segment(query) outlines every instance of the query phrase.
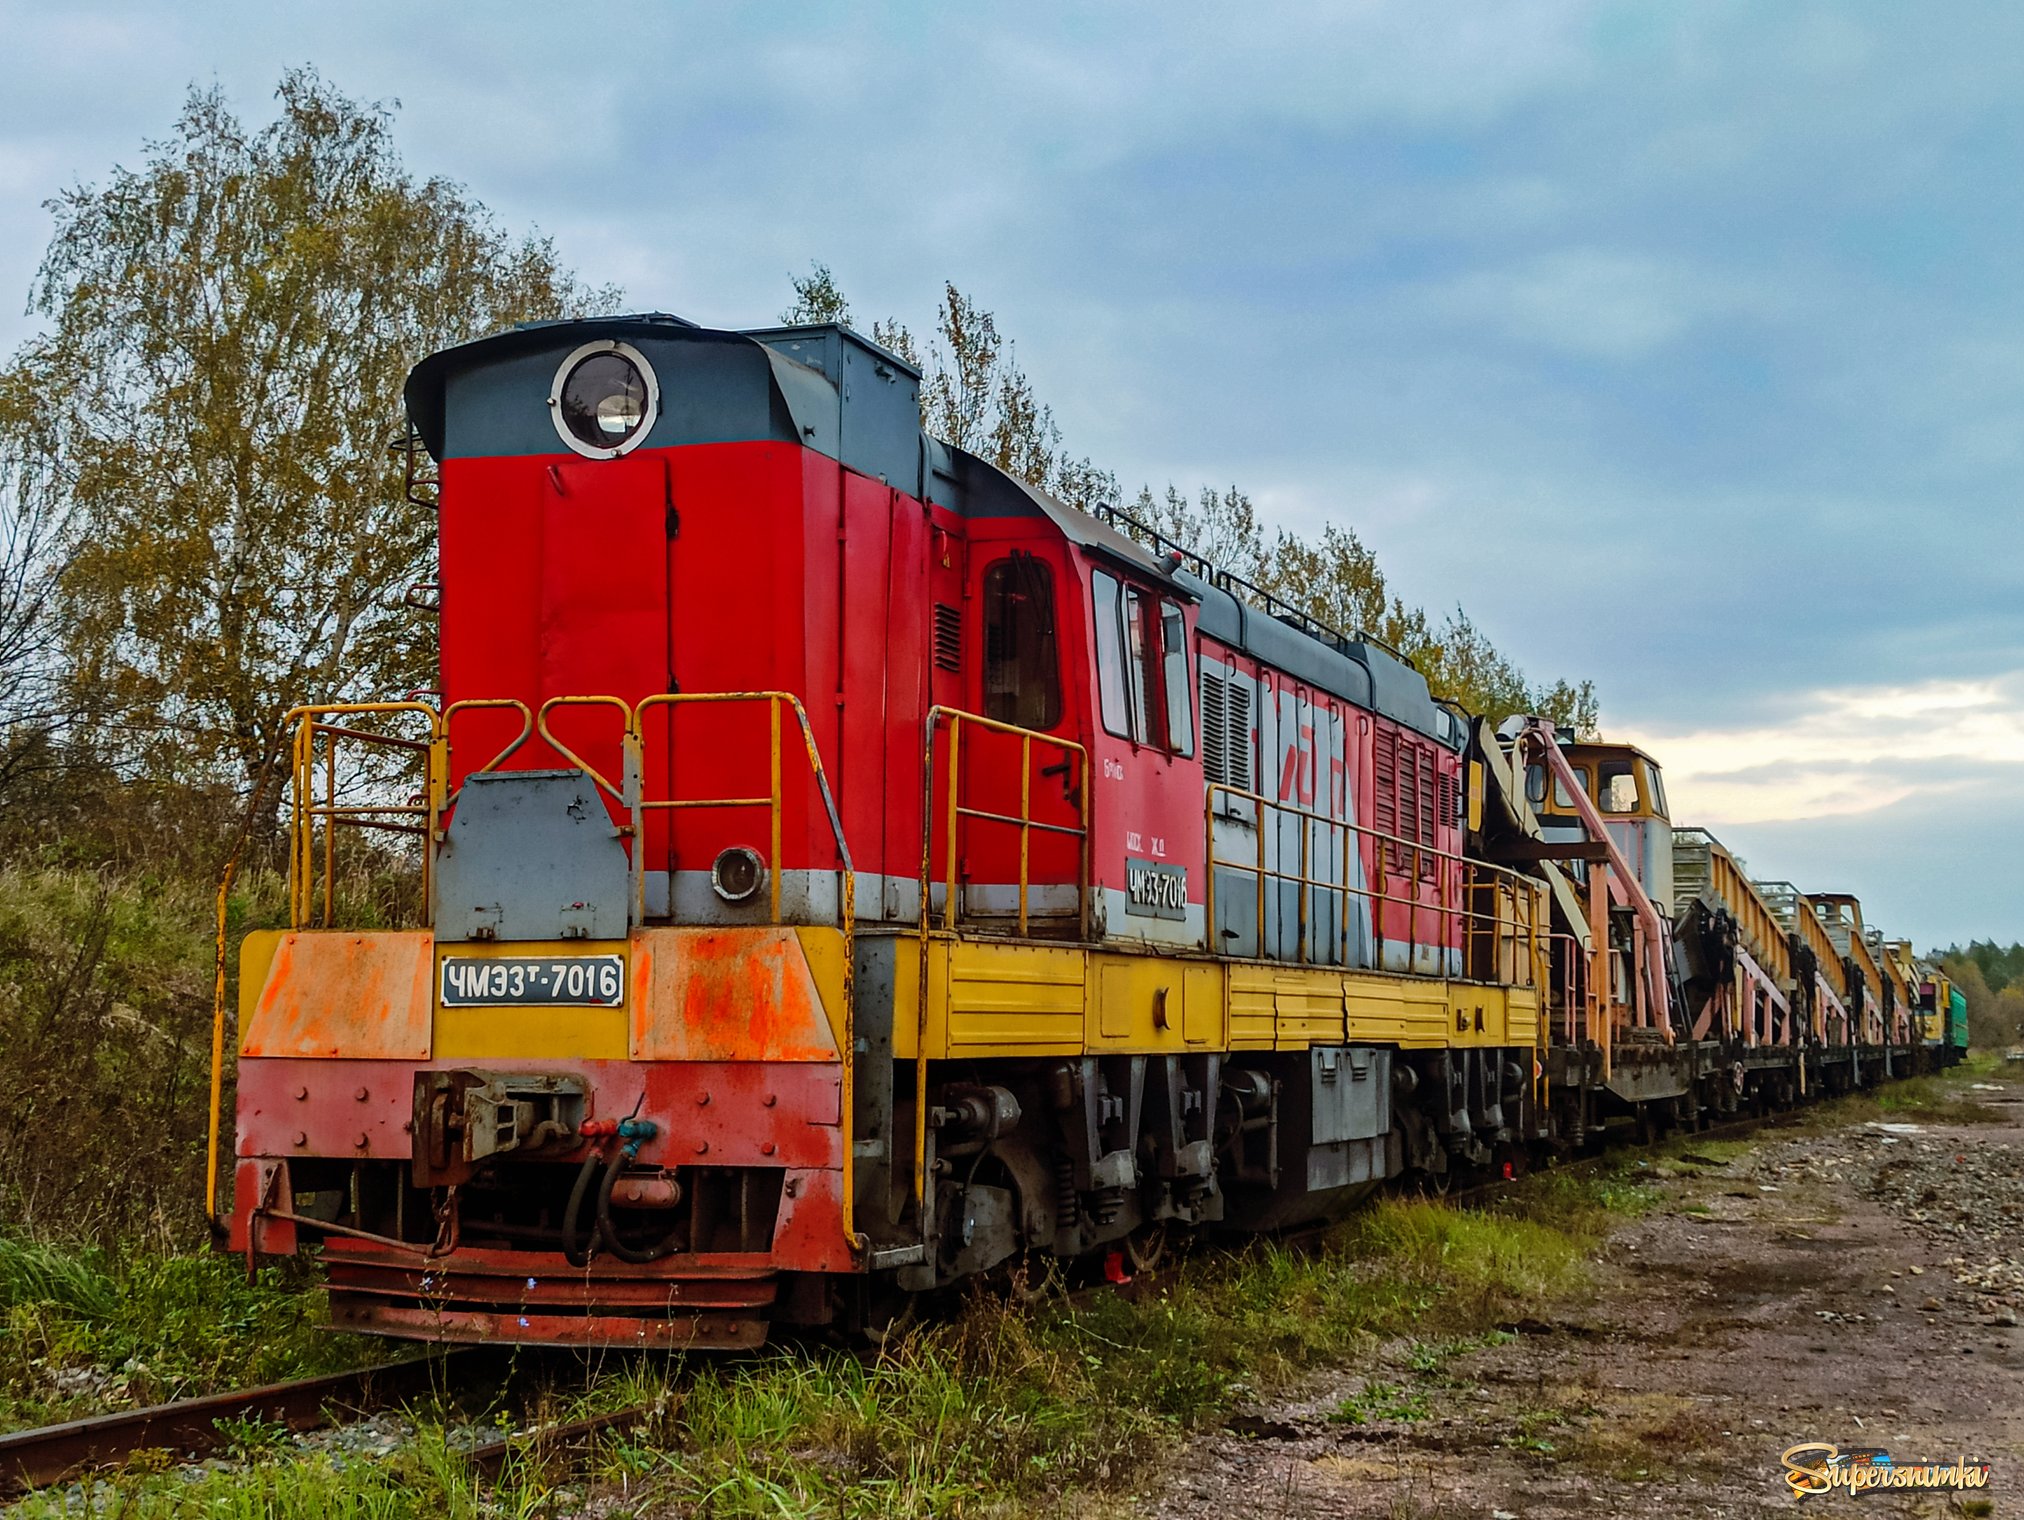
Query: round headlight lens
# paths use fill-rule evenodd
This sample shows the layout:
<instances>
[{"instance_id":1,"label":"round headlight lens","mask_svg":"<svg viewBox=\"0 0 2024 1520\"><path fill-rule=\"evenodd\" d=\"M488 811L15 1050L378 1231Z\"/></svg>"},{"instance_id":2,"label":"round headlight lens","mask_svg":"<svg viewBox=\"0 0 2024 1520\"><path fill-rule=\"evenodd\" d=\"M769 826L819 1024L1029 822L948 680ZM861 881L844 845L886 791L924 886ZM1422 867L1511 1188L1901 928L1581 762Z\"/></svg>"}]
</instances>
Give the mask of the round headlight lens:
<instances>
[{"instance_id":1,"label":"round headlight lens","mask_svg":"<svg viewBox=\"0 0 2024 1520\"><path fill-rule=\"evenodd\" d=\"M722 851L713 864L711 872L711 886L718 896L728 903L741 903L754 896L765 881L765 866L757 852L745 847L733 846Z\"/></svg>"},{"instance_id":2,"label":"round headlight lens","mask_svg":"<svg viewBox=\"0 0 2024 1520\"><path fill-rule=\"evenodd\" d=\"M557 398L560 419L572 437L595 449L621 449L639 433L648 423L649 391L645 377L630 359L615 352L593 354L575 364L564 379Z\"/></svg>"}]
</instances>

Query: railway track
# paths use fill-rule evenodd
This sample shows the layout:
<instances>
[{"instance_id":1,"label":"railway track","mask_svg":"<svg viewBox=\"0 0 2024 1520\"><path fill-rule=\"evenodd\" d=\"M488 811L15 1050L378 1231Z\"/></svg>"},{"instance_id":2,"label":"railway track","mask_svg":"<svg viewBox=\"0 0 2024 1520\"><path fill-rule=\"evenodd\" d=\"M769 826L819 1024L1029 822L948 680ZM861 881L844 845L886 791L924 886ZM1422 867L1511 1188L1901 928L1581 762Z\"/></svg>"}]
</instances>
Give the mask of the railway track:
<instances>
[{"instance_id":1,"label":"railway track","mask_svg":"<svg viewBox=\"0 0 2024 1520\"><path fill-rule=\"evenodd\" d=\"M68 1421L0 1436L0 1498L14 1496L120 1460L137 1451L162 1447L201 1456L230 1443L224 1427L230 1421L262 1421L301 1431L327 1423L332 1409L362 1414L441 1387L449 1367L469 1354L452 1351L364 1369L301 1379Z\"/></svg>"},{"instance_id":2,"label":"railway track","mask_svg":"<svg viewBox=\"0 0 2024 1520\"><path fill-rule=\"evenodd\" d=\"M96 1470L114 1467L141 1450L168 1449L194 1460L231 1444L230 1422L261 1421L301 1431L376 1412L426 1394L450 1391L452 1376L464 1374L489 1348L458 1348L375 1367L181 1400L0 1435L0 1499L7 1499ZM547 1461L578 1450L598 1436L638 1426L653 1416L652 1407L640 1406L519 1431L490 1434L463 1453L475 1471L494 1475L517 1455ZM1064 1302L1081 1307L1103 1292L1149 1292L1178 1267L1179 1252L1119 1283L1106 1282L1063 1288ZM1734 1140L1792 1123L1796 1115L1780 1112L1747 1117L1680 1134L1684 1142ZM1493 1178L1432 1196L1454 1207L1475 1207L1494 1201L1535 1173ZM1551 1169L1559 1174L1580 1173L1623 1158L1623 1146L1608 1145ZM1283 1231L1279 1242L1296 1250L1312 1249L1327 1233L1326 1225Z\"/></svg>"},{"instance_id":3,"label":"railway track","mask_svg":"<svg viewBox=\"0 0 2024 1520\"><path fill-rule=\"evenodd\" d=\"M450 1391L452 1379L482 1357L485 1348L463 1348L374 1367L181 1400L0 1435L0 1499L9 1499L119 1464L144 1450L167 1449L191 1460L230 1445L232 1422L261 1421L301 1432L373 1413L428 1394ZM640 1406L522 1430L489 1434L464 1452L465 1459L481 1474L495 1474L517 1455L546 1460L573 1452L597 1436L637 1426L653 1412Z\"/></svg>"}]
</instances>

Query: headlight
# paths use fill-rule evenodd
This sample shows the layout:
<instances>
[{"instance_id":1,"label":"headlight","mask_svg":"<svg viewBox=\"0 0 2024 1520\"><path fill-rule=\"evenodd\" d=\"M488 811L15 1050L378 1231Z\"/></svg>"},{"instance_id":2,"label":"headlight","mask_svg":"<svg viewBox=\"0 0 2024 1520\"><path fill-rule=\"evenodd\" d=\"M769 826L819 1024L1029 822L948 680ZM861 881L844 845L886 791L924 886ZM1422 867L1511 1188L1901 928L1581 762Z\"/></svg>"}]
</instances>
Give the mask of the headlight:
<instances>
[{"instance_id":1,"label":"headlight","mask_svg":"<svg viewBox=\"0 0 2024 1520\"><path fill-rule=\"evenodd\" d=\"M650 430L658 404L658 390L653 371L639 352L623 342L607 341L585 345L570 355L558 369L548 402L559 436L573 451L595 458L614 458L639 444Z\"/></svg>"},{"instance_id":2,"label":"headlight","mask_svg":"<svg viewBox=\"0 0 2024 1520\"><path fill-rule=\"evenodd\" d=\"M711 884L718 896L728 903L736 904L746 901L756 894L765 881L765 865L756 851L739 845L723 850L712 865Z\"/></svg>"}]
</instances>

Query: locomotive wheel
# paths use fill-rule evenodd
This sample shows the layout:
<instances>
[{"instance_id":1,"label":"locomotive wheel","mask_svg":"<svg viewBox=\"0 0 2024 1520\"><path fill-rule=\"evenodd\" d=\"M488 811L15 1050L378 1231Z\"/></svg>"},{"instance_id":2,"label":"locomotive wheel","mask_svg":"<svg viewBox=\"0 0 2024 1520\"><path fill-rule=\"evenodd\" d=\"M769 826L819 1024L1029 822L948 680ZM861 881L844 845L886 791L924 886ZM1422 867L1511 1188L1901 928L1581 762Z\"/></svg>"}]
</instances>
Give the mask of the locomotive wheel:
<instances>
[{"instance_id":1,"label":"locomotive wheel","mask_svg":"<svg viewBox=\"0 0 2024 1520\"><path fill-rule=\"evenodd\" d=\"M882 1284L872 1291L866 1304L861 1334L865 1342L874 1348L883 1348L897 1342L914 1326L919 1314L919 1294L903 1290L892 1284Z\"/></svg>"},{"instance_id":2,"label":"locomotive wheel","mask_svg":"<svg viewBox=\"0 0 2024 1520\"><path fill-rule=\"evenodd\" d=\"M1063 1287L1065 1280L1060 1259L1052 1253L1036 1248L1030 1248L1013 1258L1007 1267L1003 1278L1008 1299L1017 1304L1030 1304L1052 1296Z\"/></svg>"},{"instance_id":3,"label":"locomotive wheel","mask_svg":"<svg viewBox=\"0 0 2024 1520\"><path fill-rule=\"evenodd\" d=\"M1165 1258L1168 1250L1168 1226L1166 1221L1158 1221L1137 1227L1125 1238L1124 1247L1126 1257L1135 1273L1148 1273L1156 1270Z\"/></svg>"}]
</instances>

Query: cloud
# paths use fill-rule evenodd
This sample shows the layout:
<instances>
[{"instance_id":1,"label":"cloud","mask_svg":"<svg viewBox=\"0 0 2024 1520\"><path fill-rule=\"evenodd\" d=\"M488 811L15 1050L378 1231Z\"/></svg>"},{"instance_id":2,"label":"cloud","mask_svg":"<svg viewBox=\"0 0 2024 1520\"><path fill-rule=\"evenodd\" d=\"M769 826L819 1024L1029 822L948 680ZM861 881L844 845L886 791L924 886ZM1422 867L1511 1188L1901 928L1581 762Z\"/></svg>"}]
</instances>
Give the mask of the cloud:
<instances>
[{"instance_id":1,"label":"cloud","mask_svg":"<svg viewBox=\"0 0 2024 1520\"><path fill-rule=\"evenodd\" d=\"M1611 733L1650 751L1663 767L1675 822L1713 826L1855 816L1884 810L1909 799L1984 794L2013 789L2024 766L2024 671L1998 678L1823 689L1805 694L1769 722L1746 727L1691 730L1631 729Z\"/></svg>"},{"instance_id":2,"label":"cloud","mask_svg":"<svg viewBox=\"0 0 2024 1520\"><path fill-rule=\"evenodd\" d=\"M1442 321L1581 356L1607 360L1645 359L1712 319L1745 312L1755 303L1678 261L1611 249L1574 247L1541 254L1519 265L1475 271L1426 288L1421 295L1430 314Z\"/></svg>"}]
</instances>

